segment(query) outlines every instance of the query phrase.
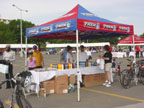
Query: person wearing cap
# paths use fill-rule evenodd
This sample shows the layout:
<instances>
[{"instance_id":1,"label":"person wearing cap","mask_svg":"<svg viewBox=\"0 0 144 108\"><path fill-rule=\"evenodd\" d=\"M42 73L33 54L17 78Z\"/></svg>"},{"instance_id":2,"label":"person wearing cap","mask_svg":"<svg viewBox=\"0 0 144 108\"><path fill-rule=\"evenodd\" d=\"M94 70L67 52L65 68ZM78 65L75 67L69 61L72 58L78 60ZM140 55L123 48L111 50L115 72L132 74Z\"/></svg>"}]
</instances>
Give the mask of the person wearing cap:
<instances>
[{"instance_id":1,"label":"person wearing cap","mask_svg":"<svg viewBox=\"0 0 144 108\"><path fill-rule=\"evenodd\" d=\"M67 49L66 59L66 63L73 63L73 59L72 52L73 48L69 46Z\"/></svg>"},{"instance_id":2,"label":"person wearing cap","mask_svg":"<svg viewBox=\"0 0 144 108\"><path fill-rule=\"evenodd\" d=\"M86 51L85 53L85 48L82 44L80 47L79 56L79 62L88 62L88 57Z\"/></svg>"},{"instance_id":3,"label":"person wearing cap","mask_svg":"<svg viewBox=\"0 0 144 108\"><path fill-rule=\"evenodd\" d=\"M10 45L6 45L5 52L4 50L3 56L3 60L5 60L5 61L9 66L8 73L6 75L6 79L14 78L13 77L13 64L12 66L14 59L15 61L15 52L11 50L11 49ZM15 85L13 81L9 82L11 81L7 81L6 89L7 87L7 89L13 87L14 89L14 85Z\"/></svg>"},{"instance_id":4,"label":"person wearing cap","mask_svg":"<svg viewBox=\"0 0 144 108\"><path fill-rule=\"evenodd\" d=\"M28 66L29 70L31 70L35 69L36 65L36 59L37 58L33 57L33 52L31 50L29 53L28 51L28 56L30 57L27 58Z\"/></svg>"},{"instance_id":5,"label":"person wearing cap","mask_svg":"<svg viewBox=\"0 0 144 108\"><path fill-rule=\"evenodd\" d=\"M34 52L33 50L33 57L37 58L36 59L36 67L34 68L43 68L44 64L42 52L41 54L40 49L39 51L36 45L34 45L33 48Z\"/></svg>"}]
</instances>

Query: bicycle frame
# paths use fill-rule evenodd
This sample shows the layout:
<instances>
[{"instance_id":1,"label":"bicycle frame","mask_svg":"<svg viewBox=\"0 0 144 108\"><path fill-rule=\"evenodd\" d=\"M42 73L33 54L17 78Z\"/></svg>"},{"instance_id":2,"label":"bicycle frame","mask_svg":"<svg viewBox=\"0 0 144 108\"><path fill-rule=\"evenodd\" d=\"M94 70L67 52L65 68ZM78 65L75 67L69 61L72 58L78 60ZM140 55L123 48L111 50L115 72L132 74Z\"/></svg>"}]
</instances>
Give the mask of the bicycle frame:
<instances>
[{"instance_id":1,"label":"bicycle frame","mask_svg":"<svg viewBox=\"0 0 144 108\"><path fill-rule=\"evenodd\" d=\"M1 88L1 85L5 84L6 82L11 80L14 81L15 85L14 92L13 90L11 101L11 106L8 108L14 108L14 105L16 96L18 96L23 95L22 91L22 87L17 81L16 83L16 79L15 81L12 77L12 79L10 79L2 81L2 83L0 85Z\"/></svg>"}]
</instances>

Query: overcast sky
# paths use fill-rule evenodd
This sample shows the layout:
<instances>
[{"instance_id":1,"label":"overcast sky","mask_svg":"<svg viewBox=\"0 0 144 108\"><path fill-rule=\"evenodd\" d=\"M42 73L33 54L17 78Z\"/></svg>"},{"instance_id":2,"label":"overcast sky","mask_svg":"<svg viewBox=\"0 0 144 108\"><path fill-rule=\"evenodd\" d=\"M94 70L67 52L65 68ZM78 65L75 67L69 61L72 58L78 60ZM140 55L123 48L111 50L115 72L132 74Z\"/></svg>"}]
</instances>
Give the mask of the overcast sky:
<instances>
[{"instance_id":1,"label":"overcast sky","mask_svg":"<svg viewBox=\"0 0 144 108\"><path fill-rule=\"evenodd\" d=\"M35 24L41 24L50 21L59 17L66 13L76 6L78 4L82 5L82 6L96 15L103 18L121 23L127 24L134 25L134 32L139 35L143 33L144 33L144 0L0 0L0 16L5 18L12 19L16 19L20 18L20 12L14 7L12 7L12 4L14 4L21 8L21 9L25 9L29 11L28 13L24 12L23 13L23 19L26 20L30 21Z\"/></svg>"}]
</instances>

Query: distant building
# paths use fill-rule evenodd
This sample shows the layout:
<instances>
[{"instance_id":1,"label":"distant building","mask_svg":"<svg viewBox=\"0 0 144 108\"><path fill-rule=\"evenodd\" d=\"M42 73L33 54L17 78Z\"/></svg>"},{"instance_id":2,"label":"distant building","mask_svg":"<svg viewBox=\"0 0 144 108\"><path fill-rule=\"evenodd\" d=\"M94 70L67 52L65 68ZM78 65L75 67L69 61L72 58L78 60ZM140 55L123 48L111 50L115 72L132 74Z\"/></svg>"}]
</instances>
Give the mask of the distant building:
<instances>
[{"instance_id":1,"label":"distant building","mask_svg":"<svg viewBox=\"0 0 144 108\"><path fill-rule=\"evenodd\" d=\"M2 22L6 24L10 24L8 23L12 20L9 19L0 17L0 22Z\"/></svg>"}]
</instances>

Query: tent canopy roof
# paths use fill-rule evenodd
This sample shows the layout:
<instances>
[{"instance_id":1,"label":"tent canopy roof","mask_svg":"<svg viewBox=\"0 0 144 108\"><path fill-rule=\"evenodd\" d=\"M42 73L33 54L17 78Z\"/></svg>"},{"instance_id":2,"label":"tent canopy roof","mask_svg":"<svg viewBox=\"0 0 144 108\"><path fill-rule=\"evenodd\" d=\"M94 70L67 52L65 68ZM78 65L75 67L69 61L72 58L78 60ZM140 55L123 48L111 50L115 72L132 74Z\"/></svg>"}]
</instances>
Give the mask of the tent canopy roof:
<instances>
[{"instance_id":1,"label":"tent canopy roof","mask_svg":"<svg viewBox=\"0 0 144 108\"><path fill-rule=\"evenodd\" d=\"M77 6L72 9L72 10L67 13L63 15L59 18L54 20L40 25L41 26L42 26L55 23L60 22L67 20L74 19L74 18L79 19L84 19L96 21L106 22L116 24L120 24L103 18L101 18L92 13L80 5L78 4Z\"/></svg>"},{"instance_id":2,"label":"tent canopy roof","mask_svg":"<svg viewBox=\"0 0 144 108\"><path fill-rule=\"evenodd\" d=\"M127 25L118 23L102 18L99 17L89 11L81 6L82 5L78 5L75 7L70 11L59 18L54 20L40 25L35 27L29 28L26 29L26 37L30 37L47 38L66 39L71 39L75 40L75 31L79 29L79 33L80 39L91 39L95 38L119 36L124 35L128 35L133 34L133 26L131 25Z\"/></svg>"},{"instance_id":3,"label":"tent canopy roof","mask_svg":"<svg viewBox=\"0 0 144 108\"><path fill-rule=\"evenodd\" d=\"M137 44L144 43L144 38L142 38L136 35L132 35L131 35L117 42L120 44ZM132 37L134 36L134 38ZM132 40L134 39L134 41Z\"/></svg>"}]
</instances>

